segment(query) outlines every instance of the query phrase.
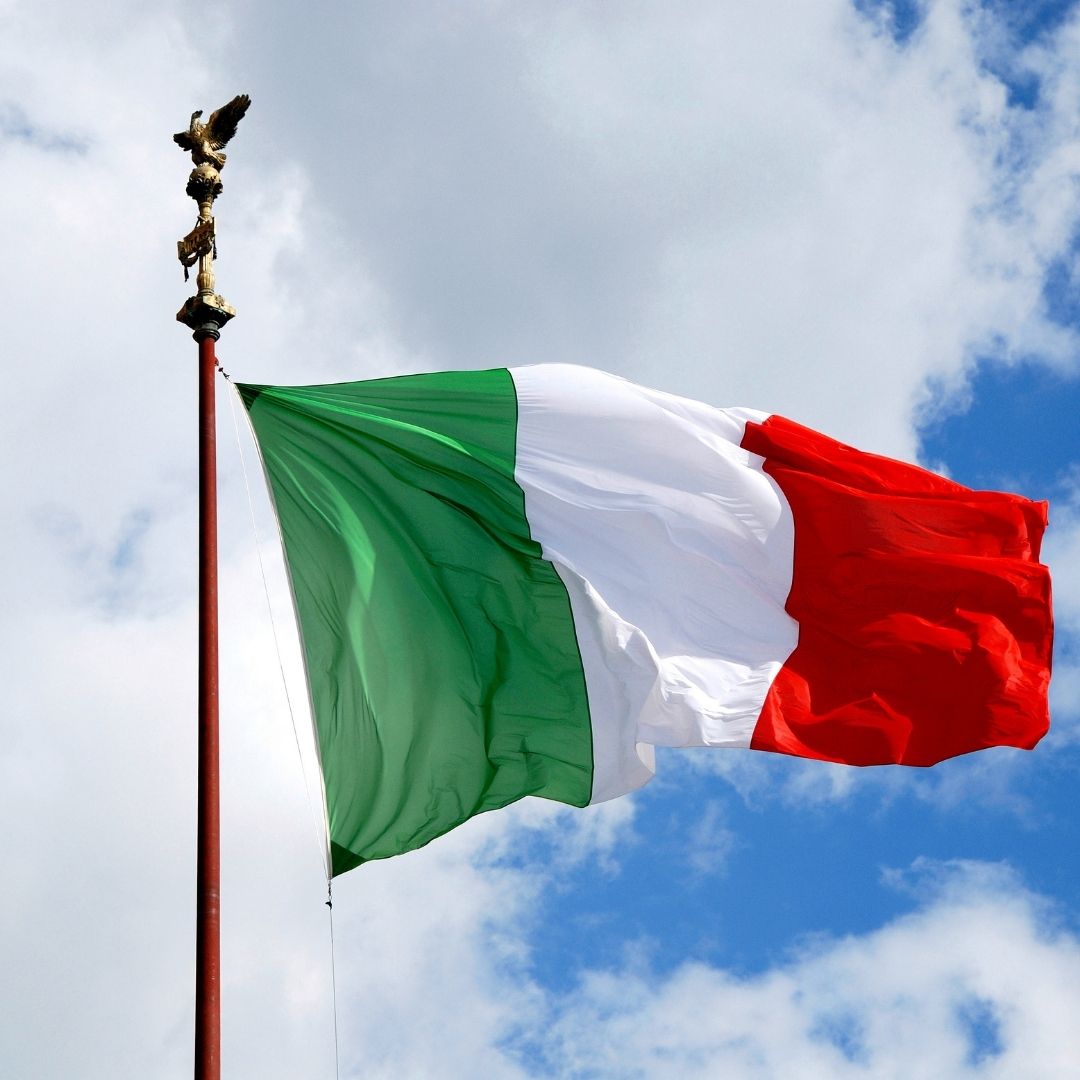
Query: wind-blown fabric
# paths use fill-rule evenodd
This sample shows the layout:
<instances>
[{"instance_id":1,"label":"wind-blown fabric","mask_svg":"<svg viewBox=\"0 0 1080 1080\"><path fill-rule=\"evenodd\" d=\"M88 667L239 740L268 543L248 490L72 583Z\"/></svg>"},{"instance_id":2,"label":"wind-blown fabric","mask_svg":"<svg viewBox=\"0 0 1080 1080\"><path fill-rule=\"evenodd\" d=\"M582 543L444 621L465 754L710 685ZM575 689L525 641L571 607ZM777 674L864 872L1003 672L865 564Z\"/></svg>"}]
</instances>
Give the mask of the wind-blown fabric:
<instances>
[{"instance_id":1,"label":"wind-blown fabric","mask_svg":"<svg viewBox=\"0 0 1080 1080\"><path fill-rule=\"evenodd\" d=\"M312 387L239 386L256 434L279 520L299 623L324 779L333 872L419 847L478 813L534 794L581 806L631 792L652 778L655 746L742 747L847 763L925 765L990 745L1032 747L1047 730L1052 627L1048 570L1038 560L1047 507L1008 493L976 492L916 467L860 452L780 417L746 409L721 409L641 387L589 368L544 365L508 370L442 373Z\"/></svg>"}]
</instances>

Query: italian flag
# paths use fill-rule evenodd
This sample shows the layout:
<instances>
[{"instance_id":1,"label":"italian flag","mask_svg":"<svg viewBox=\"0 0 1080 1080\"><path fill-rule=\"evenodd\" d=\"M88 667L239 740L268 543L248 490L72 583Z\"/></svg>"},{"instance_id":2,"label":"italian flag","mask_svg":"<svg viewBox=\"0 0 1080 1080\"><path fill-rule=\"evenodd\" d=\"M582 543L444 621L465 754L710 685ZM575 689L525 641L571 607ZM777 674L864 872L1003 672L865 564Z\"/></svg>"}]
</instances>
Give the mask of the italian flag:
<instances>
[{"instance_id":1,"label":"italian flag","mask_svg":"<svg viewBox=\"0 0 1080 1080\"><path fill-rule=\"evenodd\" d=\"M654 775L654 746L751 748L856 765L896 763L920 766L995 744L1031 748L1047 730L1052 631L1049 572L1038 560L1047 507L1010 494L974 491L913 466L860 452L778 416L741 408L718 408L644 388L595 370L562 364L513 369L441 373L309 387L240 385L276 506L299 625L323 775L333 873L422 846L476 814L534 794L582 807L638 789Z\"/></svg>"}]
</instances>

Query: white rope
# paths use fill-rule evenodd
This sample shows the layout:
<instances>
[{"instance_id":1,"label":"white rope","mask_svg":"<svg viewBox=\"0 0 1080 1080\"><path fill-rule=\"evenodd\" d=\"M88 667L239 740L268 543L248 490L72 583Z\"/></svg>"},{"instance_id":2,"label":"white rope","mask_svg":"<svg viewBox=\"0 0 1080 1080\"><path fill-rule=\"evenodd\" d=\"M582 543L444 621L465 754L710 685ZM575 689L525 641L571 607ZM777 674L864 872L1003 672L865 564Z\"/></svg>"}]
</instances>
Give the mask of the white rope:
<instances>
[{"instance_id":1,"label":"white rope","mask_svg":"<svg viewBox=\"0 0 1080 1080\"><path fill-rule=\"evenodd\" d=\"M234 395L229 395L230 407L248 502L256 549L277 659L307 799L313 822L316 843L329 885L330 869L326 862L327 846L323 842L319 824L321 816L316 809L301 748L296 718L286 677L278 629L271 600L252 494L239 432ZM222 369L222 373L238 397L239 392Z\"/></svg>"},{"instance_id":2,"label":"white rope","mask_svg":"<svg viewBox=\"0 0 1080 1080\"><path fill-rule=\"evenodd\" d=\"M340 1080L339 1051L337 994L336 985L336 960L334 938L332 888L331 881L328 880L328 898L326 905L329 911L329 918L332 988L333 1016L335 1071L336 1080Z\"/></svg>"}]
</instances>

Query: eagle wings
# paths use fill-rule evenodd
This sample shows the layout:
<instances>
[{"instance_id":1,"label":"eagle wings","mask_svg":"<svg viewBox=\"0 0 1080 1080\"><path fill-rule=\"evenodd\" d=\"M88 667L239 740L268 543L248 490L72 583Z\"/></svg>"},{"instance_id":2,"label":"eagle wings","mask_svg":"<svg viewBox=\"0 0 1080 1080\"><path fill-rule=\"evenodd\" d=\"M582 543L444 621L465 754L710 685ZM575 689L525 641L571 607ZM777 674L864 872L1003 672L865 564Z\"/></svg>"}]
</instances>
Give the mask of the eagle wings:
<instances>
[{"instance_id":1,"label":"eagle wings","mask_svg":"<svg viewBox=\"0 0 1080 1080\"><path fill-rule=\"evenodd\" d=\"M240 120L245 114L250 104L250 97L244 93L233 98L230 102L213 112L205 124L200 121L202 110L193 113L188 131L173 134L174 141L183 149L191 152L193 162L196 166L206 163L220 169L225 164L226 156L221 150L235 134Z\"/></svg>"}]
</instances>

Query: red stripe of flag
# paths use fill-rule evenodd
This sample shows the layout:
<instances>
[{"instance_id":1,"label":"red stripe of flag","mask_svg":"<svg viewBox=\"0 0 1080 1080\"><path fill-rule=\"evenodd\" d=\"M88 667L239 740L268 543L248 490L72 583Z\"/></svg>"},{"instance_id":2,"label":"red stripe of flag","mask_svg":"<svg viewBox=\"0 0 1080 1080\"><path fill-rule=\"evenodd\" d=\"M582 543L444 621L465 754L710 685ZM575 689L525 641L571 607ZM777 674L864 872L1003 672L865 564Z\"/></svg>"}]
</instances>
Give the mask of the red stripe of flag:
<instances>
[{"instance_id":1,"label":"red stripe of flag","mask_svg":"<svg viewBox=\"0 0 1080 1080\"><path fill-rule=\"evenodd\" d=\"M791 506L795 525L793 582L786 609L799 625L799 642L772 685L753 735L752 748L859 765L895 763L926 766L952 756L995 745L1032 748L1049 728L1047 699L1053 635L1048 569L1038 561L1047 507L1012 494L973 491L917 467L860 452L776 415L762 424L748 423L742 446L765 459L764 470L777 482Z\"/></svg>"}]
</instances>

